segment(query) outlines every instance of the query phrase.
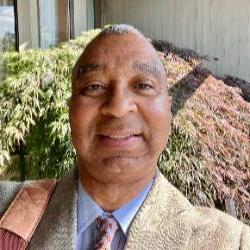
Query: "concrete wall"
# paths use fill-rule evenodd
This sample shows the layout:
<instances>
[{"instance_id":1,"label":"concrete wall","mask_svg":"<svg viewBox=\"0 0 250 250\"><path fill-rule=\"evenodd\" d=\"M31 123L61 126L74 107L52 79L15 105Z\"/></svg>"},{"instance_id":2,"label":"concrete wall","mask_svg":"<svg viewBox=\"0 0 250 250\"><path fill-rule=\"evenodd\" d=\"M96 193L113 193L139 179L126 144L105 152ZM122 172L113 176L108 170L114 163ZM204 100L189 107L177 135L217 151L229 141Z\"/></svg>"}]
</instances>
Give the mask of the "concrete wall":
<instances>
[{"instance_id":1,"label":"concrete wall","mask_svg":"<svg viewBox=\"0 0 250 250\"><path fill-rule=\"evenodd\" d=\"M105 0L107 3L105 13L106 17L104 19L106 24L115 23L130 23L142 31L151 38L166 40L182 48L189 48L198 52L199 54L208 56L209 61L203 63L216 74L221 75L228 74L250 81L250 0L125 0Z\"/></svg>"}]
</instances>

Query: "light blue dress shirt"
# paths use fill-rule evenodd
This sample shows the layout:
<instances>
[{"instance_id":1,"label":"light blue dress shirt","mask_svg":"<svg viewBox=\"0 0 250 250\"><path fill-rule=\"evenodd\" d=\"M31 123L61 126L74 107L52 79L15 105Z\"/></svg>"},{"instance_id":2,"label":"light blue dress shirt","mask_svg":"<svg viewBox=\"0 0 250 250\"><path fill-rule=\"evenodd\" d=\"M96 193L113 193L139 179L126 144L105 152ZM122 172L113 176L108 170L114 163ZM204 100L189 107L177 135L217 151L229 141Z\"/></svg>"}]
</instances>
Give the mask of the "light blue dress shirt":
<instances>
[{"instance_id":1,"label":"light blue dress shirt","mask_svg":"<svg viewBox=\"0 0 250 250\"><path fill-rule=\"evenodd\" d=\"M95 242L98 236L95 219L100 215L107 214L111 214L106 212L87 194L79 179L78 184L78 190L77 213L77 250L93 250ZM121 250L124 248L126 241L126 237L129 226L137 212L140 207L145 199L152 185L153 181L151 181L144 189L143 191L138 194L135 198L125 205L118 209L113 212L112 214L115 218L119 224L119 228L116 232L112 242L111 249L114 250Z\"/></svg>"}]
</instances>

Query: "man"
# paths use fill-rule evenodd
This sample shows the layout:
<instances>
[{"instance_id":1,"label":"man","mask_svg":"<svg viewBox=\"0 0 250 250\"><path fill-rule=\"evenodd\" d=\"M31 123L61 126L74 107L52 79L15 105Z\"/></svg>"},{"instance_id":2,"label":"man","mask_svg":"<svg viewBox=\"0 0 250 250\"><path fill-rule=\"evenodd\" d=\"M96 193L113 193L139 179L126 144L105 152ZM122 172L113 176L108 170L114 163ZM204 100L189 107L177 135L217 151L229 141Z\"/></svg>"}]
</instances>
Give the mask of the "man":
<instances>
[{"instance_id":1,"label":"man","mask_svg":"<svg viewBox=\"0 0 250 250\"><path fill-rule=\"evenodd\" d=\"M70 121L73 143L78 157L77 167L58 183L55 189L44 215L33 236L29 245L29 249L158 249L216 249L220 250L231 249L250 249L250 228L232 217L214 209L193 207L186 198L163 177L157 169L157 161L160 154L167 142L171 129L171 107L172 99L168 94L166 84L166 71L156 51L148 41L139 31L128 25L113 25L103 30L87 47L76 63L72 77L72 95L70 103ZM1 184L1 193L0 216L2 215L19 189L21 184Z\"/></svg>"}]
</instances>

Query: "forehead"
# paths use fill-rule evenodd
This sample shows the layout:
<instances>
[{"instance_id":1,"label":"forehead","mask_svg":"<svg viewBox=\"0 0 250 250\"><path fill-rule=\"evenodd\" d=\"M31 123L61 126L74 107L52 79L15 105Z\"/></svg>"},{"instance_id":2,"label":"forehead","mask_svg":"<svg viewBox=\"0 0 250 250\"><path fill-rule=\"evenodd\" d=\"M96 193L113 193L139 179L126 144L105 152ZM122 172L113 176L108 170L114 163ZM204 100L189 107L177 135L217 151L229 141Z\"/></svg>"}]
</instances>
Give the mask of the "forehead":
<instances>
[{"instance_id":1,"label":"forehead","mask_svg":"<svg viewBox=\"0 0 250 250\"><path fill-rule=\"evenodd\" d=\"M144 38L139 37L133 34L115 35L115 34L104 36L99 37L90 43L80 58L80 65L91 63L104 64L110 67L119 65L119 67L124 66L130 66L135 63L143 63L155 65L162 70L163 66L159 57L157 53L151 44Z\"/></svg>"}]
</instances>

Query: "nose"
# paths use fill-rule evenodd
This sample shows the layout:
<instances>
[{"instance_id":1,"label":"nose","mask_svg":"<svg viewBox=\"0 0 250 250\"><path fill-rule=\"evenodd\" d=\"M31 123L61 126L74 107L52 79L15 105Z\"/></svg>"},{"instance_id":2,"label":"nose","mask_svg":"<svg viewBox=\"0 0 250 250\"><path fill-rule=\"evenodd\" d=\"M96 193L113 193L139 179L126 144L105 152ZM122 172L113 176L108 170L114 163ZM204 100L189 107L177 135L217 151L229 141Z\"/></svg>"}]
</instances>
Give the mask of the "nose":
<instances>
[{"instance_id":1,"label":"nose","mask_svg":"<svg viewBox=\"0 0 250 250\"><path fill-rule=\"evenodd\" d=\"M131 112L136 112L137 110L137 106L134 99L133 95L121 87L117 87L111 91L110 95L107 96L107 98L101 107L101 112L103 115L112 116L118 118L120 118Z\"/></svg>"}]
</instances>

